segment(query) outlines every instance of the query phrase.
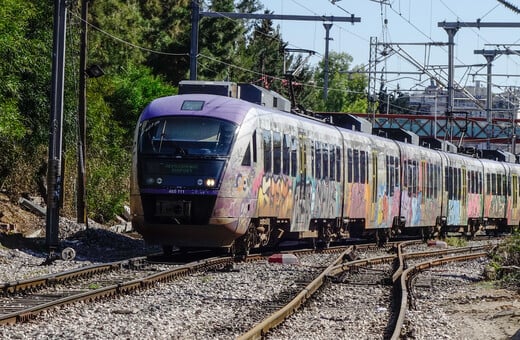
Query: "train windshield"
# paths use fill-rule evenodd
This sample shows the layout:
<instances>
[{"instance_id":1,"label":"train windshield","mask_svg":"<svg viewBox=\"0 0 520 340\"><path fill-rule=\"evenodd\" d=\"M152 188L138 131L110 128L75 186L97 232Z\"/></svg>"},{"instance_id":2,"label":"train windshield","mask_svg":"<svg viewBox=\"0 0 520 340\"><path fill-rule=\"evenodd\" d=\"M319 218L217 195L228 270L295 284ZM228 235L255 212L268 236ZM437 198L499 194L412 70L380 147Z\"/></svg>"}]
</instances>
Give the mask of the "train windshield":
<instances>
[{"instance_id":1,"label":"train windshield","mask_svg":"<svg viewBox=\"0 0 520 340\"><path fill-rule=\"evenodd\" d=\"M139 148L141 153L181 156L187 156L202 155L207 156L218 155L220 156L229 154L237 126L230 122L224 120L208 117L174 116L144 121L140 129Z\"/></svg>"}]
</instances>

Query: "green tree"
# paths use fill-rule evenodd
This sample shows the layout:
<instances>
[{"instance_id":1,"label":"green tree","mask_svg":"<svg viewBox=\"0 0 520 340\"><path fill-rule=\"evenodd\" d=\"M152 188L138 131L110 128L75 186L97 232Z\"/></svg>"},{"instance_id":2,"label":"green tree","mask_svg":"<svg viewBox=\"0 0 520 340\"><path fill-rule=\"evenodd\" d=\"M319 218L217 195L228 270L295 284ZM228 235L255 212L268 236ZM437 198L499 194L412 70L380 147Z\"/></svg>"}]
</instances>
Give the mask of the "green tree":
<instances>
[{"instance_id":1,"label":"green tree","mask_svg":"<svg viewBox=\"0 0 520 340\"><path fill-rule=\"evenodd\" d=\"M329 52L329 71L328 94L326 100L324 97L324 74L325 60L321 61L315 72L315 82L321 90L320 92L314 92L313 97L314 104L313 108L315 111L338 112L366 112L367 105L366 96L367 78L361 72L356 74L356 70L363 70L356 67L351 70L352 57L346 53Z\"/></svg>"},{"instance_id":2,"label":"green tree","mask_svg":"<svg viewBox=\"0 0 520 340\"><path fill-rule=\"evenodd\" d=\"M0 151L0 187L15 195L35 187L38 176L38 169L42 161L40 144L48 140L50 76L50 61L52 42L52 31L47 28L52 26L52 6L44 2L23 1L15 0L1 0L0 5L0 73L2 80L0 84ZM31 167L36 168L34 172Z\"/></svg>"},{"instance_id":3,"label":"green tree","mask_svg":"<svg viewBox=\"0 0 520 340\"><path fill-rule=\"evenodd\" d=\"M239 40L244 34L245 30L242 20L229 19L224 16L215 18L211 17L204 17L200 20L199 31L199 78L210 80L230 80L230 73L231 69L235 64L235 58L237 47L235 41ZM233 12L235 7L233 0L213 0L207 10L214 12Z\"/></svg>"},{"instance_id":4,"label":"green tree","mask_svg":"<svg viewBox=\"0 0 520 340\"><path fill-rule=\"evenodd\" d=\"M172 86L167 84L161 77L153 75L150 69L143 66L130 66L126 72L122 73L111 81L115 88L113 93L109 97L109 105L112 106L111 111L119 113L113 118L123 130L125 140L132 140L135 126L140 114L147 104L156 98L176 94L178 90ZM125 147L131 147L127 143Z\"/></svg>"},{"instance_id":5,"label":"green tree","mask_svg":"<svg viewBox=\"0 0 520 340\"><path fill-rule=\"evenodd\" d=\"M143 35L148 44L147 46L155 52L147 54L146 61L146 65L152 68L154 74L161 75L169 82L176 85L182 80L188 78L189 64L190 39L191 25L191 5L192 0L139 0L141 10L148 29Z\"/></svg>"}]
</instances>

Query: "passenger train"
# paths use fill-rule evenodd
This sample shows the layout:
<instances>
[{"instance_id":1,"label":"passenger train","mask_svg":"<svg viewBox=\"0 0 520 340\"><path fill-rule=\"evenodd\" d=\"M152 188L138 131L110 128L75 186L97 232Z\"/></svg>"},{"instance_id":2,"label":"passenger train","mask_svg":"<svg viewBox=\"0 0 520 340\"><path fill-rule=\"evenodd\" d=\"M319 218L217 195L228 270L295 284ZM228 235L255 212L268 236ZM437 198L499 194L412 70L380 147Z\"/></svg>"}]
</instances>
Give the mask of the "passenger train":
<instances>
[{"instance_id":1,"label":"passenger train","mask_svg":"<svg viewBox=\"0 0 520 340\"><path fill-rule=\"evenodd\" d=\"M325 245L342 239L372 236L382 241L401 233L422 235L426 238L456 230L473 236L480 229L494 232L507 231L518 227L520 219L520 165L436 150L339 127L308 116L287 112L286 100L268 92L269 105L264 104L265 90L253 100L242 100L237 92L251 92L251 87L230 87L218 94L209 87L183 94L159 98L151 102L141 114L135 131L131 183L131 210L133 227L149 242L162 245L163 249L220 248L244 253L255 247L272 246L289 239L305 240Z\"/></svg>"}]
</instances>

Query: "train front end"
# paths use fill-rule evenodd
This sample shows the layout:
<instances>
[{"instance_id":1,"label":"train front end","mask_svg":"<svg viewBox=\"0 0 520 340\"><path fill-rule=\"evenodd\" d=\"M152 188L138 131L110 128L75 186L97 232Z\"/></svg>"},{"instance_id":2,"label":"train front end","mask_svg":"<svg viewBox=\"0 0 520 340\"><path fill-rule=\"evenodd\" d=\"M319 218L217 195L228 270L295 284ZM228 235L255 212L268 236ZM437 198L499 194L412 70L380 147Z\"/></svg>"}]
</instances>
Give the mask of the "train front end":
<instances>
[{"instance_id":1,"label":"train front end","mask_svg":"<svg viewBox=\"0 0 520 340\"><path fill-rule=\"evenodd\" d=\"M131 183L131 207L133 228L149 243L162 245L166 249L173 246L181 248L216 248L229 247L237 236L237 218L230 216L217 218L213 215L224 173L229 161L231 152L240 123L243 116L239 101L225 97L206 95L181 95L156 99L150 103L141 115L135 134Z\"/></svg>"}]
</instances>

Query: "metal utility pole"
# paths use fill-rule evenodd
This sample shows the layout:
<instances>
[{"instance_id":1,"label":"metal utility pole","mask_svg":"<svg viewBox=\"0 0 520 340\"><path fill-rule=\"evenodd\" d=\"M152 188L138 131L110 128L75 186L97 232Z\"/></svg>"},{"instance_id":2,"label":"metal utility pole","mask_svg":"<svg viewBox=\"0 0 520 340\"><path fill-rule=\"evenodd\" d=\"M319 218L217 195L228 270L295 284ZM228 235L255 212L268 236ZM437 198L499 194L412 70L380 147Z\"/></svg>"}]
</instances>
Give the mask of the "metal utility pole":
<instances>
[{"instance_id":1,"label":"metal utility pole","mask_svg":"<svg viewBox=\"0 0 520 340\"><path fill-rule=\"evenodd\" d=\"M329 40L333 40L329 36L330 28L331 30L332 24L330 23L324 23L323 25L326 31L326 35L325 39L326 43L325 52L324 76L324 80L323 99L327 101L328 93L329 71Z\"/></svg>"},{"instance_id":2,"label":"metal utility pole","mask_svg":"<svg viewBox=\"0 0 520 340\"><path fill-rule=\"evenodd\" d=\"M198 30L200 18L200 9L199 5L198 0L191 0L191 32L190 55L190 80L197 80L197 65L198 43Z\"/></svg>"},{"instance_id":3,"label":"metal utility pole","mask_svg":"<svg viewBox=\"0 0 520 340\"><path fill-rule=\"evenodd\" d=\"M491 141L494 137L494 127L492 115L493 115L492 108L493 97L492 92L492 63L496 56L503 54L509 55L514 54L519 54L520 51L509 50L509 49L503 51L499 50L481 50L474 50L474 54L479 54L483 55L486 59L487 65L487 75L486 114L488 127L490 127L490 136L488 135L486 146L489 150L491 146Z\"/></svg>"},{"instance_id":4,"label":"metal utility pole","mask_svg":"<svg viewBox=\"0 0 520 340\"><path fill-rule=\"evenodd\" d=\"M361 19L352 15L349 17L321 16L289 15L263 14L247 13L221 12L201 12L197 0L192 0L191 10L192 9L190 58L190 80L197 80L197 71L198 31L198 24L201 17L207 17L233 19L246 19L261 20L265 19L274 20L285 20L308 21L339 22L348 22L353 23L362 21Z\"/></svg>"},{"instance_id":5,"label":"metal utility pole","mask_svg":"<svg viewBox=\"0 0 520 340\"><path fill-rule=\"evenodd\" d=\"M86 198L86 86L87 48L87 23L88 5L90 0L82 0L81 17L81 38L80 45L79 80L79 93L78 116L78 135L77 158L77 194L76 198L77 202L77 222L87 225Z\"/></svg>"},{"instance_id":6,"label":"metal utility pole","mask_svg":"<svg viewBox=\"0 0 520 340\"><path fill-rule=\"evenodd\" d=\"M493 54L485 54L484 56L487 62L487 86L486 91L487 89L486 100L486 114L488 126L492 127L491 128L491 136L488 135L487 144L487 149L490 149L491 145L490 143L494 136L494 126L492 120L492 104L493 100L492 95L492 62L496 56Z\"/></svg>"},{"instance_id":7,"label":"metal utility pole","mask_svg":"<svg viewBox=\"0 0 520 340\"><path fill-rule=\"evenodd\" d=\"M446 115L450 115L453 111L454 101L454 37L457 32L459 28L457 27L443 27L446 31L448 35L448 82L447 86L448 94L447 100Z\"/></svg>"},{"instance_id":8,"label":"metal utility pole","mask_svg":"<svg viewBox=\"0 0 520 340\"><path fill-rule=\"evenodd\" d=\"M371 114L375 116L376 87L377 80L376 76L377 66L378 61L377 58L377 37L372 36L370 39L369 65L369 72L368 70L369 75L368 94L368 106L367 115Z\"/></svg>"},{"instance_id":9,"label":"metal utility pole","mask_svg":"<svg viewBox=\"0 0 520 340\"><path fill-rule=\"evenodd\" d=\"M66 28L66 0L55 0L53 44L52 73L50 126L49 143L47 181L47 201L46 224L46 244L49 250L50 257L58 249L59 214L60 202L62 187L62 135L63 113L64 73L65 44Z\"/></svg>"},{"instance_id":10,"label":"metal utility pole","mask_svg":"<svg viewBox=\"0 0 520 340\"><path fill-rule=\"evenodd\" d=\"M454 56L454 37L457 31L461 28L509 28L520 28L520 23L516 22L509 22L511 23L503 22L504 23L498 22L494 23L490 22L482 22L479 19L475 22L438 22L438 27L444 28L448 34L449 42L449 58L448 81L448 98L446 115L450 114L453 110L454 86L453 88L454 70L453 64ZM488 117L488 123L490 120L490 114Z\"/></svg>"}]
</instances>

